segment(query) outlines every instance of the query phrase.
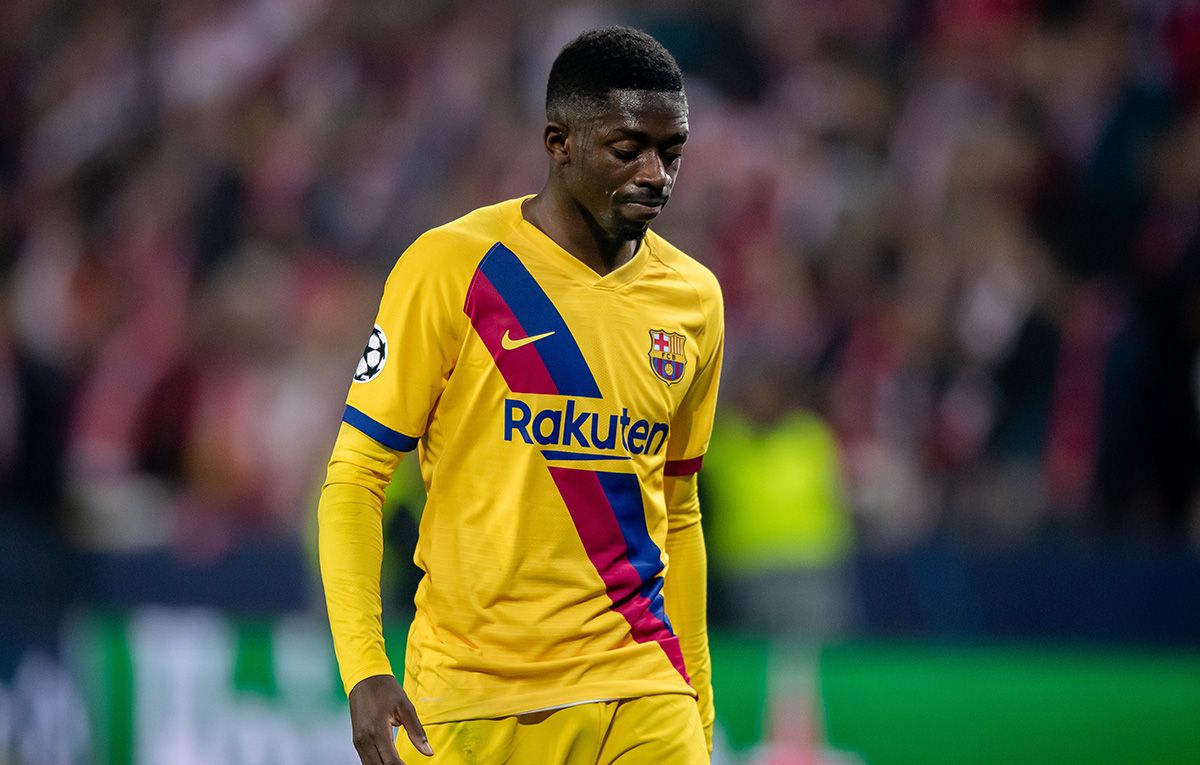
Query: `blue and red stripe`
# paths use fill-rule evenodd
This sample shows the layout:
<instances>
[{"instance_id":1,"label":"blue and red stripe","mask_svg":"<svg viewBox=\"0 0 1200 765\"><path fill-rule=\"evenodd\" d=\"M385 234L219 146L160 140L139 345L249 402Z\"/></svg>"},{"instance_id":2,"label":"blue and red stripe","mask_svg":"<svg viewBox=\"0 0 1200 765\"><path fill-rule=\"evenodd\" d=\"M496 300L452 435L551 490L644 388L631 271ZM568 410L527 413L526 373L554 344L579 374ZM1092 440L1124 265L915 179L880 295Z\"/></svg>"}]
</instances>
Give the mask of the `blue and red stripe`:
<instances>
[{"instance_id":1,"label":"blue and red stripe","mask_svg":"<svg viewBox=\"0 0 1200 765\"><path fill-rule=\"evenodd\" d=\"M673 666L686 681L690 682L679 642L666 615L662 590L663 586L661 552L648 533L638 478L632 474L581 470L550 466L549 470L570 514L588 556L603 581L614 610L621 614L629 625L633 639L640 643L657 642Z\"/></svg>"},{"instance_id":2,"label":"blue and red stripe","mask_svg":"<svg viewBox=\"0 0 1200 765\"><path fill-rule=\"evenodd\" d=\"M563 318L545 292L515 254L498 241L485 255L478 266L468 291L464 309L477 333L491 354L510 389L515 393L550 394L601 399L601 393L578 344ZM552 333L535 342L510 350L503 348L502 339L507 332L511 340Z\"/></svg>"}]
</instances>

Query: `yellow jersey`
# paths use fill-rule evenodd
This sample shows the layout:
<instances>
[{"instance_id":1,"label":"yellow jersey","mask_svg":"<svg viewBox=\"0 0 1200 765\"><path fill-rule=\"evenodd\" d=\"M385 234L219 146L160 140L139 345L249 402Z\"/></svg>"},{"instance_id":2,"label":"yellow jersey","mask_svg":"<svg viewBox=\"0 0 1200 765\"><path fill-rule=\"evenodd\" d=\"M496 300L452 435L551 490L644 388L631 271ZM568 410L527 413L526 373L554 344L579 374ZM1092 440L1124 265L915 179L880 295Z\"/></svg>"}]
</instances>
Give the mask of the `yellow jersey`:
<instances>
[{"instance_id":1,"label":"yellow jersey","mask_svg":"<svg viewBox=\"0 0 1200 765\"><path fill-rule=\"evenodd\" d=\"M666 693L692 693L687 667L663 603L667 522L663 477L698 471L712 428L723 347L723 310L719 287L710 271L650 231L630 261L601 277L523 218L519 198L480 209L423 235L399 258L384 288L376 325L354 376L344 413L344 424L393 453L418 449L427 495L414 561L423 571L406 653L404 687L426 723L495 717L589 701ZM347 690L379 664L368 641L339 639L339 622L356 618L355 603L340 603L328 594L334 637Z\"/></svg>"}]
</instances>

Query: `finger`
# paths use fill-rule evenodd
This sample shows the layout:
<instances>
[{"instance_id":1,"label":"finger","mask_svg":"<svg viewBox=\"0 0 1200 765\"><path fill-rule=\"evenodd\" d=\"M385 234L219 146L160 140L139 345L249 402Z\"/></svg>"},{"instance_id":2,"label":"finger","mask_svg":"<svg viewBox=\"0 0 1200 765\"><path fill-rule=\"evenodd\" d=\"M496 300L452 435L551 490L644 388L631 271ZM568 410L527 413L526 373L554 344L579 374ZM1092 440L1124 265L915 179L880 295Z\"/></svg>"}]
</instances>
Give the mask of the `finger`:
<instances>
[{"instance_id":1,"label":"finger","mask_svg":"<svg viewBox=\"0 0 1200 765\"><path fill-rule=\"evenodd\" d=\"M380 762L384 765L406 765L400 758L397 750L394 744L389 740L378 745L377 752Z\"/></svg>"},{"instance_id":2,"label":"finger","mask_svg":"<svg viewBox=\"0 0 1200 765\"><path fill-rule=\"evenodd\" d=\"M356 733L353 740L356 751L362 765L382 765L382 760L373 739L366 733Z\"/></svg>"},{"instance_id":3,"label":"finger","mask_svg":"<svg viewBox=\"0 0 1200 765\"><path fill-rule=\"evenodd\" d=\"M413 745L423 754L427 756L433 756L434 752L429 743L426 734L413 706L407 698L402 698L396 708L401 724Z\"/></svg>"},{"instance_id":4,"label":"finger","mask_svg":"<svg viewBox=\"0 0 1200 765\"><path fill-rule=\"evenodd\" d=\"M386 765L405 765L401 759L394 742L394 735L390 725L380 730L374 730L370 746L376 762Z\"/></svg>"}]
</instances>

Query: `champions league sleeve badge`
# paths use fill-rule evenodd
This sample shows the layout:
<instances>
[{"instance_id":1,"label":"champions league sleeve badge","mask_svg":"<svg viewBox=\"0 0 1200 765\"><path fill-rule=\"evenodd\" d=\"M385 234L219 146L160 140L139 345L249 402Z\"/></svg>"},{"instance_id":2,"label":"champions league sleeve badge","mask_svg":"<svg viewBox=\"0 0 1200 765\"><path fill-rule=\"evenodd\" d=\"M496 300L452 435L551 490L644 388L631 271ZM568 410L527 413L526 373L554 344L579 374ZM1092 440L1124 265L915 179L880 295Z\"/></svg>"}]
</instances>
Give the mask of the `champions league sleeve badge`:
<instances>
[{"instance_id":1,"label":"champions league sleeve badge","mask_svg":"<svg viewBox=\"0 0 1200 765\"><path fill-rule=\"evenodd\" d=\"M679 333L667 332L663 330L650 330L651 342L651 348L648 354L652 371L660 379L669 384L679 383L683 376L686 362L684 348L685 336Z\"/></svg>"},{"instance_id":2,"label":"champions league sleeve badge","mask_svg":"<svg viewBox=\"0 0 1200 765\"><path fill-rule=\"evenodd\" d=\"M383 370L387 357L387 340L383 329L376 323L363 351L352 380L356 383L364 383L373 379Z\"/></svg>"}]
</instances>

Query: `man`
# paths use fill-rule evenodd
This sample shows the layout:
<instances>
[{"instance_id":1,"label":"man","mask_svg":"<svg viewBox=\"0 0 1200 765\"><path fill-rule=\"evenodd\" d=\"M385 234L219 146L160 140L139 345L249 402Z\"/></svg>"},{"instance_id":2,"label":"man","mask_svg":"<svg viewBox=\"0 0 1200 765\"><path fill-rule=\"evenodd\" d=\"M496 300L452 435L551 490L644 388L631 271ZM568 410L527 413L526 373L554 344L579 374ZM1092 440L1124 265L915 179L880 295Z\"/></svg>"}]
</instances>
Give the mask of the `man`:
<instances>
[{"instance_id":1,"label":"man","mask_svg":"<svg viewBox=\"0 0 1200 765\"><path fill-rule=\"evenodd\" d=\"M376 327L355 375L319 507L321 569L335 646L350 705L355 744L364 765L412 764L420 752L438 763L696 763L708 761L713 720L705 613L705 563L695 479L711 430L723 345L723 313L718 285L711 273L648 229L671 195L688 131L687 106L679 67L667 51L645 32L616 27L586 33L562 49L549 76L544 144L550 159L549 179L539 194L480 209L423 235L400 257L385 287ZM403 690L382 649L380 586L382 493L402 453L418 447L428 495L414 561L424 570L408 640Z\"/></svg>"}]
</instances>

